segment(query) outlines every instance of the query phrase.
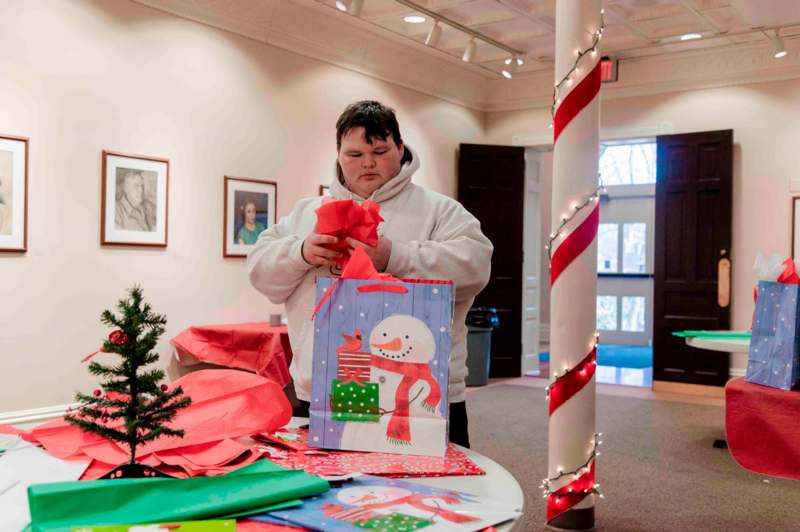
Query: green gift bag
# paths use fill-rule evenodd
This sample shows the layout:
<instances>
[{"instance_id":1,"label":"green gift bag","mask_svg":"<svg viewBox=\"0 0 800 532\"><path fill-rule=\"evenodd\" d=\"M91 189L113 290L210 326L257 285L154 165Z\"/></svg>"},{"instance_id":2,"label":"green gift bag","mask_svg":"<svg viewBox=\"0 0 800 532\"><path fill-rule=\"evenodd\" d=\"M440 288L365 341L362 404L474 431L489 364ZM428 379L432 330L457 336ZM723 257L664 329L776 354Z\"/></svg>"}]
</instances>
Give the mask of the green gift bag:
<instances>
[{"instance_id":1,"label":"green gift bag","mask_svg":"<svg viewBox=\"0 0 800 532\"><path fill-rule=\"evenodd\" d=\"M266 508L281 506L290 501L323 493L329 489L327 481L301 471L286 470L266 460L260 460L250 465L222 476L181 479L143 478L50 483L33 485L27 488L32 532L69 532L71 527L106 524L149 523L211 519L264 512Z\"/></svg>"}]
</instances>

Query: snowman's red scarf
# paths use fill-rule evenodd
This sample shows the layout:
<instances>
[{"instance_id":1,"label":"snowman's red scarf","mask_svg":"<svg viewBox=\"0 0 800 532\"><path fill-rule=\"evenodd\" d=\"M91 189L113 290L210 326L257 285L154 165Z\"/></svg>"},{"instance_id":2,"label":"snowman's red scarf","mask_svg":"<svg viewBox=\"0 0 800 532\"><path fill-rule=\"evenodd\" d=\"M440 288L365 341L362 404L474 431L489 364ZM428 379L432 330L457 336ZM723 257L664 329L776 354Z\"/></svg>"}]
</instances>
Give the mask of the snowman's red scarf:
<instances>
[{"instance_id":1,"label":"snowman's red scarf","mask_svg":"<svg viewBox=\"0 0 800 532\"><path fill-rule=\"evenodd\" d=\"M386 371L403 375L402 379L396 390L395 399L395 409L390 419L387 429L387 437L396 440L407 443L411 443L411 436L409 420L410 400L410 387L419 380L425 380L430 385L430 392L423 401L423 406L435 412L441 398L441 391L438 383L432 374L429 365L425 363L397 362L372 354L371 365Z\"/></svg>"}]
</instances>

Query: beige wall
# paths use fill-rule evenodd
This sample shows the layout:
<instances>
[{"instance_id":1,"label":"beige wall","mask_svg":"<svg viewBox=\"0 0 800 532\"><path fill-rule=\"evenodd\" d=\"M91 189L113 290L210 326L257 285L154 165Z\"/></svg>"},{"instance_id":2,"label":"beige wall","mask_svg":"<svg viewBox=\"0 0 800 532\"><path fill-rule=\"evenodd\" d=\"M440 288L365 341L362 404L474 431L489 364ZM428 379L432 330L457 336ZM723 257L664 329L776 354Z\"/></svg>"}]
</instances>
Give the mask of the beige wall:
<instances>
[{"instance_id":1,"label":"beige wall","mask_svg":"<svg viewBox=\"0 0 800 532\"><path fill-rule=\"evenodd\" d=\"M0 412L71 402L75 390L90 390L94 383L79 359L96 349L108 330L98 322L101 310L112 307L125 288L140 282L156 310L167 315L169 325L159 350L165 360L170 351L167 340L191 324L264 320L276 309L249 286L242 259L222 259L223 174L270 179L278 181L278 215L285 215L301 196L316 195L319 184L329 182L335 154L334 123L346 103L372 97L396 108L405 140L419 151L423 165L417 182L447 194L455 194L455 154L458 142L482 142L484 115L362 75L122 0L5 0L0 3L0 73L0 132L30 137L29 250L25 255L0 255ZM103 149L166 157L171 160L169 246L164 250L102 248L99 243L101 153Z\"/></svg>"},{"instance_id":2,"label":"beige wall","mask_svg":"<svg viewBox=\"0 0 800 532\"><path fill-rule=\"evenodd\" d=\"M778 252L787 257L790 253L790 179L800 178L800 144L797 126L800 113L800 80L785 81L603 101L601 111L601 129L615 136L629 130L632 136L659 130L672 133L681 133L733 128L734 135L733 252L732 326L738 329L749 329L753 310L752 288L755 280L752 268L756 251ZM490 113L486 120L487 143L510 144L514 135L541 136L548 134L549 115L546 109L521 112ZM742 371L746 365L746 355L736 355L731 367Z\"/></svg>"}]
</instances>

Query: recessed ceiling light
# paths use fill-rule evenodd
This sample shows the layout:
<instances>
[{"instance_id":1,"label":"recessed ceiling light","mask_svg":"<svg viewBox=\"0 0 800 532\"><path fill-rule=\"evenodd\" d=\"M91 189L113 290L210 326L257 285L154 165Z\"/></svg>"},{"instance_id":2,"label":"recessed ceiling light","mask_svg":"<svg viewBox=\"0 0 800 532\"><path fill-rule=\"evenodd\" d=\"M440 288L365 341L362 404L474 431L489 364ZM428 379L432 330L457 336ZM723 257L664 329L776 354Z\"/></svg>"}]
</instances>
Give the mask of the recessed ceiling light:
<instances>
[{"instance_id":1,"label":"recessed ceiling light","mask_svg":"<svg viewBox=\"0 0 800 532\"><path fill-rule=\"evenodd\" d=\"M521 58L517 57L517 64L518 66L522 66L524 64L524 60ZM507 58L504 62L506 65L510 65L512 61L512 59L511 58Z\"/></svg>"},{"instance_id":2,"label":"recessed ceiling light","mask_svg":"<svg viewBox=\"0 0 800 532\"><path fill-rule=\"evenodd\" d=\"M409 16L405 16L403 20L408 23L417 24L423 23L427 20L424 16L418 15L407 15Z\"/></svg>"},{"instance_id":3,"label":"recessed ceiling light","mask_svg":"<svg viewBox=\"0 0 800 532\"><path fill-rule=\"evenodd\" d=\"M681 36L681 41L685 41L692 40L700 39L704 36L703 35L699 33L688 33Z\"/></svg>"},{"instance_id":4,"label":"recessed ceiling light","mask_svg":"<svg viewBox=\"0 0 800 532\"><path fill-rule=\"evenodd\" d=\"M348 7L346 3L342 0L336 0L335 4L337 9L343 12L346 12Z\"/></svg>"}]
</instances>

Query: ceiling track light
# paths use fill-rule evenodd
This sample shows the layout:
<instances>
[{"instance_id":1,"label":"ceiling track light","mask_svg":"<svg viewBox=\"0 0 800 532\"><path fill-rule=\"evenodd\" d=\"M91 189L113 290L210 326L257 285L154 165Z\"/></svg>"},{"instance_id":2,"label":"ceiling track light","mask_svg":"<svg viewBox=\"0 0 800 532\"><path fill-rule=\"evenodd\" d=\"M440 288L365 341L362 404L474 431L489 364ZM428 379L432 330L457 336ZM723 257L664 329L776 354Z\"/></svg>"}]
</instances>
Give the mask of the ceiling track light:
<instances>
[{"instance_id":1,"label":"ceiling track light","mask_svg":"<svg viewBox=\"0 0 800 532\"><path fill-rule=\"evenodd\" d=\"M439 21L435 21L428 34L425 41L425 45L432 47L436 47L440 40L442 32L442 28Z\"/></svg>"},{"instance_id":2,"label":"ceiling track light","mask_svg":"<svg viewBox=\"0 0 800 532\"><path fill-rule=\"evenodd\" d=\"M472 62L475 55L476 47L475 37L473 35L465 47L464 52L462 56L462 61L468 63Z\"/></svg>"},{"instance_id":3,"label":"ceiling track light","mask_svg":"<svg viewBox=\"0 0 800 532\"><path fill-rule=\"evenodd\" d=\"M778 30L775 31L775 36L772 40L772 49L773 57L777 59L783 58L787 56L788 54L783 40L780 36Z\"/></svg>"},{"instance_id":4,"label":"ceiling track light","mask_svg":"<svg viewBox=\"0 0 800 532\"><path fill-rule=\"evenodd\" d=\"M364 0L336 0L335 4L337 9L341 11L357 17L360 16L363 6Z\"/></svg>"},{"instance_id":5,"label":"ceiling track light","mask_svg":"<svg viewBox=\"0 0 800 532\"><path fill-rule=\"evenodd\" d=\"M454 20L433 11L411 0L394 0L395 2L404 6L418 13L426 16L434 20L438 23L445 24L471 37L470 43L466 45L462 60L468 62L474 60L474 51L466 53L473 48L472 40L480 40L485 43L504 51L517 58L517 65L511 65L505 69L512 75L517 66L522 64L522 59L520 58L525 52L511 47L498 41L487 35L478 32ZM484 67L488 70L495 72L494 68ZM425 44L429 44L430 34ZM406 22L410 22L406 16L405 18Z\"/></svg>"},{"instance_id":6,"label":"ceiling track light","mask_svg":"<svg viewBox=\"0 0 800 532\"><path fill-rule=\"evenodd\" d=\"M519 65L521 64L519 58L515 55L505 61L506 65L501 72L504 77L508 79L512 79L514 73Z\"/></svg>"}]
</instances>

